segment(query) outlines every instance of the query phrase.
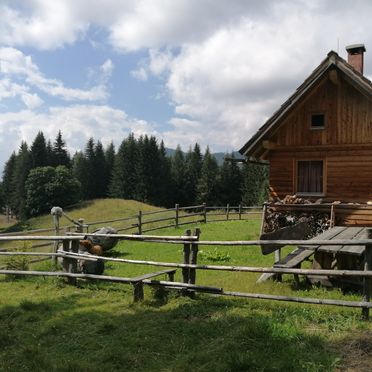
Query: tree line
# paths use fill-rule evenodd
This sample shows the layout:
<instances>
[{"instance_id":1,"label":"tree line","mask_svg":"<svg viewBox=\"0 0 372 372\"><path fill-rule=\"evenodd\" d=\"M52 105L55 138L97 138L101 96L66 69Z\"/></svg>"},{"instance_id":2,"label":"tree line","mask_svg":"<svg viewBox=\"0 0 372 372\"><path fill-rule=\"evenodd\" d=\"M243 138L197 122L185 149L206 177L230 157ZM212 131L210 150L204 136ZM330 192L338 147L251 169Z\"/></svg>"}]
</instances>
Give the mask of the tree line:
<instances>
[{"instance_id":1,"label":"tree line","mask_svg":"<svg viewBox=\"0 0 372 372\"><path fill-rule=\"evenodd\" d=\"M7 207L20 219L48 212L53 205L68 206L80 201L106 197L132 199L164 207L170 207L177 203L182 206L205 202L209 205L239 205L259 205L266 199L267 185L267 167L248 163L243 165L233 161L224 161L222 165L218 164L208 147L203 154L197 143L184 153L179 145L172 156L168 156L163 141L159 142L155 137L146 135L135 138L133 134L124 139L117 150L112 143L104 147L100 141L90 137L83 151L77 151L71 158L60 131L54 141L46 140L43 132L39 132L30 146L23 140L17 152L13 152L5 164L2 181L0 185L0 207Z\"/></svg>"}]
</instances>

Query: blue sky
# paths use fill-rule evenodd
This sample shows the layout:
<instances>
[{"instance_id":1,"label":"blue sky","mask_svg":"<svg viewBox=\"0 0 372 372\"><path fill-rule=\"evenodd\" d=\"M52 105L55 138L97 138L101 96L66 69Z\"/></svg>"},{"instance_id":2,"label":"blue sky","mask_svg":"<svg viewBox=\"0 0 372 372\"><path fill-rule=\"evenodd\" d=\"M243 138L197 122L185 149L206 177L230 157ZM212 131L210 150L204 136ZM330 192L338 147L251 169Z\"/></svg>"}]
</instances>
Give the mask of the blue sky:
<instances>
[{"instance_id":1,"label":"blue sky","mask_svg":"<svg viewBox=\"0 0 372 372\"><path fill-rule=\"evenodd\" d=\"M372 77L370 18L372 3L366 0L347 1L307 0L250 0L56 0L0 0L0 170L12 151L17 149L22 139L30 143L40 129L52 140L60 129L72 152L84 148L87 139L92 136L107 145L112 139L117 146L129 133L155 135L171 148L179 144L185 149L197 141L205 148L208 144L213 151L238 150L332 49L345 58L345 45L364 42L367 49L365 60L365 76Z\"/></svg>"}]
</instances>

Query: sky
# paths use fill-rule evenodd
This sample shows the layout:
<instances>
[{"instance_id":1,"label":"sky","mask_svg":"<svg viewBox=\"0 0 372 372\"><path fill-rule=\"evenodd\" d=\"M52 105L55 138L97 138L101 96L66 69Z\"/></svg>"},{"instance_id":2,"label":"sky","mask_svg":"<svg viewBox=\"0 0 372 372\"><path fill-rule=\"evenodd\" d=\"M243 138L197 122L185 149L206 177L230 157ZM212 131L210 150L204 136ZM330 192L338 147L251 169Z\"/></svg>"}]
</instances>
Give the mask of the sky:
<instances>
[{"instance_id":1,"label":"sky","mask_svg":"<svg viewBox=\"0 0 372 372\"><path fill-rule=\"evenodd\" d=\"M31 144L38 131L43 131L46 137L53 140L60 129L72 155L76 150L83 150L88 138L93 137L106 145L113 140L116 146L130 133L154 135L168 147L175 148L179 143L185 151L197 141L204 149L208 144L213 152L238 150L294 91L332 49L346 59L345 45L364 43L367 50L365 57L365 76L372 78L372 38L371 25L372 1L349 0L117 0L0 0L0 171L12 152L18 149L22 139Z\"/></svg>"}]
</instances>

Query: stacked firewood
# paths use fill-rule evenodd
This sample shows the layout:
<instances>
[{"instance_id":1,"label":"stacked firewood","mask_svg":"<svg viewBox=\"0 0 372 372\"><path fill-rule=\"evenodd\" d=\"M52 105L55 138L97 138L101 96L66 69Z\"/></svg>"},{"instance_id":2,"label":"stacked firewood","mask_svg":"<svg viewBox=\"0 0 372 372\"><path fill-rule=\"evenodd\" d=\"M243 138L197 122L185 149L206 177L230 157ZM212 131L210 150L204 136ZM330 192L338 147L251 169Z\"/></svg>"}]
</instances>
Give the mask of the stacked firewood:
<instances>
[{"instance_id":1,"label":"stacked firewood","mask_svg":"<svg viewBox=\"0 0 372 372\"><path fill-rule=\"evenodd\" d=\"M315 236L327 230L330 226L330 213L322 211L312 210L309 206L304 210L284 210L273 206L267 208L265 216L264 232L271 232L276 231L281 228L294 225L300 222L306 221L309 225L311 230L311 234L308 238ZM290 195L287 195L284 199L275 201L274 205L293 204L309 204L320 205L319 201L313 203L309 200Z\"/></svg>"}]
</instances>

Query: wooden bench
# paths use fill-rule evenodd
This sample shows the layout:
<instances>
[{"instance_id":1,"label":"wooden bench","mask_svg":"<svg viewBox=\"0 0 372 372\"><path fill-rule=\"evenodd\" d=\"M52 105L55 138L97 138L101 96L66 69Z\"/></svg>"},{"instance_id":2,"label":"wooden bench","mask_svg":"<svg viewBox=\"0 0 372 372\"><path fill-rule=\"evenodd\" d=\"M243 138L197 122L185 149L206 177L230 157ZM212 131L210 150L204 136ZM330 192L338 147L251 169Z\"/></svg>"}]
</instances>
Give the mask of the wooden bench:
<instances>
[{"instance_id":1,"label":"wooden bench","mask_svg":"<svg viewBox=\"0 0 372 372\"><path fill-rule=\"evenodd\" d=\"M169 270L164 270L156 272L144 274L143 275L132 278L130 278L130 281L133 286L133 299L135 303L144 299L143 282L143 280L150 279L159 276L164 275L168 275L168 279L173 282L176 269L167 269Z\"/></svg>"}]
</instances>

